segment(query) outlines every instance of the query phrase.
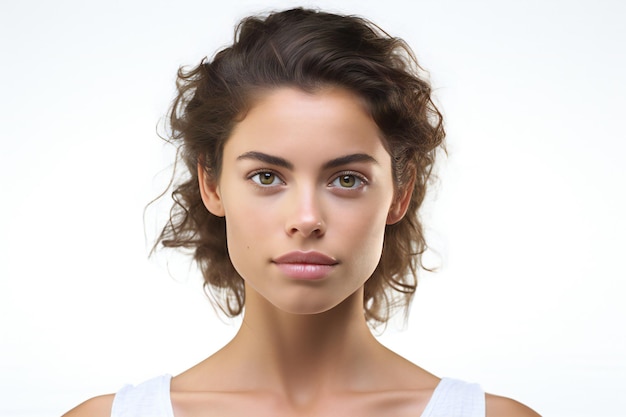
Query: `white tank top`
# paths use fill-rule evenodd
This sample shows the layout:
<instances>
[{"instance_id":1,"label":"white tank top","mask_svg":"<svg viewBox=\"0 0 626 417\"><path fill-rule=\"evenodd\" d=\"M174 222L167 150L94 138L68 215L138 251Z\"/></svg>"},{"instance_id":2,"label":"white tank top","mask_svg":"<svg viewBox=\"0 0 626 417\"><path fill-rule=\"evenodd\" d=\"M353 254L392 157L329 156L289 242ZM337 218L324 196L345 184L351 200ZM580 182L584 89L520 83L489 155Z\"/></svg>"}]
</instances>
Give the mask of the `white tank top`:
<instances>
[{"instance_id":1,"label":"white tank top","mask_svg":"<svg viewBox=\"0 0 626 417\"><path fill-rule=\"evenodd\" d=\"M127 385L117 392L114 398L111 417L174 417L170 395L171 375L162 375L135 386ZM472 384L449 378L442 378L435 390L421 417L485 417L485 397L484 393L478 384Z\"/></svg>"}]
</instances>

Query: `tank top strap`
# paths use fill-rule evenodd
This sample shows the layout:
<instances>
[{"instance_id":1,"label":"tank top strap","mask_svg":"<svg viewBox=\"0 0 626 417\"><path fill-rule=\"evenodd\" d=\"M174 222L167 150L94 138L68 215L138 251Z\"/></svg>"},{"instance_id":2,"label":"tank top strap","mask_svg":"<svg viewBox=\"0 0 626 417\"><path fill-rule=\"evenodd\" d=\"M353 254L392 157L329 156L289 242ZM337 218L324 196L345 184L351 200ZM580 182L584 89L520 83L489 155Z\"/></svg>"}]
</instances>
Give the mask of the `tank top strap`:
<instances>
[{"instance_id":1,"label":"tank top strap","mask_svg":"<svg viewBox=\"0 0 626 417\"><path fill-rule=\"evenodd\" d=\"M174 417L173 411L171 403L170 390L171 375L163 375L144 382L135 386L131 385L127 385L117 392L115 395L112 407L111 417Z\"/></svg>"},{"instance_id":2,"label":"tank top strap","mask_svg":"<svg viewBox=\"0 0 626 417\"><path fill-rule=\"evenodd\" d=\"M442 378L435 390L421 417L485 417L486 413L485 408L485 395L480 385L466 382L450 378Z\"/></svg>"}]
</instances>

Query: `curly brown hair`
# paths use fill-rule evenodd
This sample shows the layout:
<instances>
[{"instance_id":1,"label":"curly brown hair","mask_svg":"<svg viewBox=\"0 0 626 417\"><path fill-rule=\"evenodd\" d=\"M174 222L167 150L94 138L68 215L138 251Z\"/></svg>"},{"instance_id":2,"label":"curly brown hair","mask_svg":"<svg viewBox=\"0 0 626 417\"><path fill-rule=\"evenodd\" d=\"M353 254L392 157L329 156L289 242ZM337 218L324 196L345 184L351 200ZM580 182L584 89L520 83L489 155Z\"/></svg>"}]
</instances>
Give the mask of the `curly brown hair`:
<instances>
[{"instance_id":1,"label":"curly brown hair","mask_svg":"<svg viewBox=\"0 0 626 417\"><path fill-rule=\"evenodd\" d=\"M310 92L329 86L337 86L352 92L364 99L373 118L383 135L386 148L391 155L396 194L413 184L412 196L407 213L400 222L386 226L381 260L364 287L364 314L372 325L386 322L396 307L408 307L417 285L417 269L422 266L422 255L427 247L418 213L424 198L437 151L443 144L445 134L441 114L431 99L431 87L411 50L403 40L392 37L367 19L299 8L243 19L236 28L234 43L216 54L212 60L205 58L192 70L178 69L177 94L170 112L171 141L178 146L178 158L186 163L186 176L173 187L170 217L155 245L190 249L203 274L205 290L226 315L233 317L242 313L245 301L243 280L233 267L227 251L225 219L212 214L203 206L198 183L198 162L202 163L210 180L217 180L220 174L223 148L235 124L243 118L252 104L255 92L285 86L295 87Z\"/></svg>"}]
</instances>

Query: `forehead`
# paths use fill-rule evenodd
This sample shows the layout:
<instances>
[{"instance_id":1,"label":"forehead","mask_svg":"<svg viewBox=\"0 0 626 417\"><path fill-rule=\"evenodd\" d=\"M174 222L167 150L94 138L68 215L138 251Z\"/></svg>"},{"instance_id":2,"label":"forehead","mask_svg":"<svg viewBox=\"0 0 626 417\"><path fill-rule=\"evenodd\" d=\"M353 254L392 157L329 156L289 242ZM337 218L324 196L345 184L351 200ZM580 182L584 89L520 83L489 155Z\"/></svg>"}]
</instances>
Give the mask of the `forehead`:
<instances>
[{"instance_id":1,"label":"forehead","mask_svg":"<svg viewBox=\"0 0 626 417\"><path fill-rule=\"evenodd\" d=\"M243 118L234 128L225 146L224 153L254 151L289 152L302 153L312 156L340 151L344 153L364 152L382 156L381 152L387 155L380 130L371 116L364 101L356 95L344 89L328 87L311 93L295 88L283 87L259 93Z\"/></svg>"}]
</instances>

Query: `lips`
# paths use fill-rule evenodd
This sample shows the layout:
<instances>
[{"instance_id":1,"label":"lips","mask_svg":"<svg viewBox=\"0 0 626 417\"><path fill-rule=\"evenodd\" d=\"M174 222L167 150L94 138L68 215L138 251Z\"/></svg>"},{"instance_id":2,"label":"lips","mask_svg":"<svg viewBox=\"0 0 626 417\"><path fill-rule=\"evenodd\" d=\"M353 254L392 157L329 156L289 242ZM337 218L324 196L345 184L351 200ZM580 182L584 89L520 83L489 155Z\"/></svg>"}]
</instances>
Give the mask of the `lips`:
<instances>
[{"instance_id":1,"label":"lips","mask_svg":"<svg viewBox=\"0 0 626 417\"><path fill-rule=\"evenodd\" d=\"M302 280L317 280L326 277L334 268L339 262L331 257L322 253L313 251L307 252L294 251L285 254L273 259L272 261L282 273L291 278Z\"/></svg>"},{"instance_id":2,"label":"lips","mask_svg":"<svg viewBox=\"0 0 626 417\"><path fill-rule=\"evenodd\" d=\"M273 263L284 264L306 264L329 265L334 265L338 263L335 259L322 253L313 251L307 252L293 251L273 259Z\"/></svg>"}]
</instances>

